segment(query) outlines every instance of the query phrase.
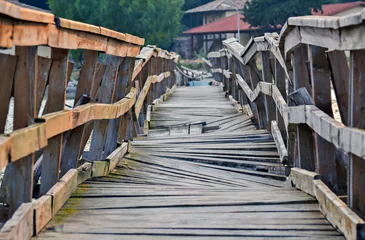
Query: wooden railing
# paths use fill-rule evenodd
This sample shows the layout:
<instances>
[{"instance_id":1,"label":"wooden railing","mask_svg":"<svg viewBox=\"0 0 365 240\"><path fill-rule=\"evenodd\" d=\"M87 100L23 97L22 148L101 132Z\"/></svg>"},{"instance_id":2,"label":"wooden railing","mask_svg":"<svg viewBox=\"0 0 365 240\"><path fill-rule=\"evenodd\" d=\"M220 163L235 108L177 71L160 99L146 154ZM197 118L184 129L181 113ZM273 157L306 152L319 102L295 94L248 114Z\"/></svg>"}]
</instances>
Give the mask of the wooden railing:
<instances>
[{"instance_id":1,"label":"wooden railing","mask_svg":"<svg viewBox=\"0 0 365 240\"><path fill-rule=\"evenodd\" d=\"M52 14L27 8L8 2L0 1L0 48L10 50L2 50L0 54L0 134L0 169L6 168L1 190L2 216L8 211L8 220L0 231L1 237L12 239L25 239L39 232L57 212L80 183L89 178L106 175L115 168L118 160L127 150L129 140L143 132L148 113L148 106L153 104L155 99L169 95L174 88L176 80L175 75L176 55L152 46L144 47L140 52L140 48L144 43L144 39L95 26L56 17ZM66 90L74 65L70 60L70 50L82 49L84 59L81 68L74 101L74 108L65 111ZM3 135L8 113L11 96L14 100L13 131ZM84 151L91 134L90 150Z\"/></svg>"},{"instance_id":2,"label":"wooden railing","mask_svg":"<svg viewBox=\"0 0 365 240\"><path fill-rule=\"evenodd\" d=\"M234 39L225 40L223 50L209 54L216 80L223 82L225 91L240 103L246 113L251 115L258 128L271 131L280 153L281 160L287 168L293 183L299 188L316 197L321 205L321 209L334 226L338 227L348 239L365 239L365 225L361 217L365 218L365 130L365 94L365 72L363 68L365 62L364 19L364 12L346 17L300 17L290 18L279 35L275 33L269 33L259 37L252 38L246 46L242 46ZM337 102L342 122L334 119L332 102ZM331 98L331 85L336 99ZM342 200L347 201L348 208ZM347 193L347 197L341 197Z\"/></svg>"}]
</instances>

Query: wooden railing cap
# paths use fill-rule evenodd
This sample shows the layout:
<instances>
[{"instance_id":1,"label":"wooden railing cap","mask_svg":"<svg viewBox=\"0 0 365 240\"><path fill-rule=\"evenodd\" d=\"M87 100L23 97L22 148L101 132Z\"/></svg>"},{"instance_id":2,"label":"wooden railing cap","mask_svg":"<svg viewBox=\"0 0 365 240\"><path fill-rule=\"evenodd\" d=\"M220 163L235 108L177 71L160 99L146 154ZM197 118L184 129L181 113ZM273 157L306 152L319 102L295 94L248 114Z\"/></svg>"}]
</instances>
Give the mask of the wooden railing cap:
<instances>
[{"instance_id":1,"label":"wooden railing cap","mask_svg":"<svg viewBox=\"0 0 365 240\"><path fill-rule=\"evenodd\" d=\"M38 45L47 45L51 38L55 42L65 41L67 37L61 32L57 32L53 29L75 30L75 31L95 34L104 37L113 39L127 43L140 46L144 46L144 39L128 34L122 33L101 27L58 17L51 13L30 8L20 5L2 0L0 0L0 21L10 21L5 18L9 17L13 19L38 24L33 27L41 28L38 38L34 42L35 36L32 43L30 43L31 46ZM5 44L1 42L1 47L8 48L12 47L10 41ZM25 46L27 41L23 40L19 45ZM17 22L13 25L18 25L22 23ZM102 39L100 39L99 44L102 45ZM31 32L27 34L33 35ZM19 41L15 41L17 44ZM70 47L72 50L74 47Z\"/></svg>"},{"instance_id":2,"label":"wooden railing cap","mask_svg":"<svg viewBox=\"0 0 365 240\"><path fill-rule=\"evenodd\" d=\"M307 44L327 48L330 50L352 50L365 49L365 43L358 40L364 37L362 29L365 16L365 9L360 12L342 17L326 16L315 16L293 17L289 18L288 20L281 30L279 42L279 47L288 59L289 57L288 53L294 50L299 44Z\"/></svg>"}]
</instances>

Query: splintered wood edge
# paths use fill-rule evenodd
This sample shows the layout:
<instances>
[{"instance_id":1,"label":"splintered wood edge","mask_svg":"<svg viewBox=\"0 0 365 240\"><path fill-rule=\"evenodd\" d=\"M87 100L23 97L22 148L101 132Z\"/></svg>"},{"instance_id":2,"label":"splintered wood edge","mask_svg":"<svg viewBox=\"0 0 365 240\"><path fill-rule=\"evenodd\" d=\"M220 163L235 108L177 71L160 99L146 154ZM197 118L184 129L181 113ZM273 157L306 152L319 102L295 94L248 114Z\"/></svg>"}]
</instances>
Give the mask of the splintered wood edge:
<instances>
[{"instance_id":1,"label":"splintered wood edge","mask_svg":"<svg viewBox=\"0 0 365 240\"><path fill-rule=\"evenodd\" d=\"M13 215L3 226L0 231L0 239L29 239L33 236L37 235L53 218L58 212L77 188L81 184L92 177L93 162L87 162L78 168L69 170L46 194L35 201L31 203L25 203L20 206ZM106 160L97 162L103 162L108 165L112 162L113 167L108 169L104 176L107 176L117 166L117 162L127 154L128 147L128 143L124 143L111 153Z\"/></svg>"},{"instance_id":2,"label":"splintered wood edge","mask_svg":"<svg viewBox=\"0 0 365 240\"><path fill-rule=\"evenodd\" d=\"M360 239L359 236L363 236L365 233L365 222L354 212L321 181L319 174L302 169L296 168L292 168L290 175L288 180L298 189L307 193L312 196L316 198L320 206L320 209L323 214L334 227L338 229L344 234L347 239Z\"/></svg>"}]
</instances>

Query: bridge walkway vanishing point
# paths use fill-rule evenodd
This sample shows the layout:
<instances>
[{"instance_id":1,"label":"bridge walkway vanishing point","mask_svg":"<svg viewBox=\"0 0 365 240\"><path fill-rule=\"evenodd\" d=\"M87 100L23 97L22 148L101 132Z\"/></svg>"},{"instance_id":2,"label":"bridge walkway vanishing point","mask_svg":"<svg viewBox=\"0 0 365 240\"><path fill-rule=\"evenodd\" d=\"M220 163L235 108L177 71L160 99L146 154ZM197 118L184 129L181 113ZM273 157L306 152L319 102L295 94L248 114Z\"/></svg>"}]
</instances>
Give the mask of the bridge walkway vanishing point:
<instances>
[{"instance_id":1,"label":"bridge walkway vanishing point","mask_svg":"<svg viewBox=\"0 0 365 240\"><path fill-rule=\"evenodd\" d=\"M250 118L242 113L238 113L230 101L225 97L221 87L178 87L168 100L157 106L151 117L151 128L148 136L135 138L129 153L118 163L118 167L108 176L87 181L79 187L56 216L39 235L37 239L210 239L267 239L345 239L332 226L320 212L318 204L314 198L294 188L284 188L284 170L279 158L274 141L266 130L255 130Z\"/></svg>"}]
</instances>

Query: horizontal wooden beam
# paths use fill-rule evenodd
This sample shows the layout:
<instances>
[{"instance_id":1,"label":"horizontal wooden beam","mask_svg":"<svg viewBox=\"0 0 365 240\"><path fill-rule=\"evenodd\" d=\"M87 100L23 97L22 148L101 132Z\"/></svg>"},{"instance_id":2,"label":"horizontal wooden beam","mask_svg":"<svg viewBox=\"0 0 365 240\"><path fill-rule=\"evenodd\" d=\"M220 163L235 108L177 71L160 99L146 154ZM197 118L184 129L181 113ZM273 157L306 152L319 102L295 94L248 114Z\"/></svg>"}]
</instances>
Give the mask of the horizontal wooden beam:
<instances>
[{"instance_id":1,"label":"horizontal wooden beam","mask_svg":"<svg viewBox=\"0 0 365 240\"><path fill-rule=\"evenodd\" d=\"M329 142L334 144L338 148L342 149L348 153L352 153L359 157L364 158L365 156L365 137L365 132L359 129L348 127L332 118L314 105L306 105L293 107L289 107L283 98L280 92L274 84L262 82L260 81L253 92L244 79L238 74L236 74L238 84L240 85L251 102L256 101L261 93L270 96L272 96L280 113L284 120L287 132L290 124L306 124L318 134Z\"/></svg>"},{"instance_id":2,"label":"horizontal wooden beam","mask_svg":"<svg viewBox=\"0 0 365 240\"><path fill-rule=\"evenodd\" d=\"M292 168L290 175L289 180L296 188L301 190L313 196L317 199L320 206L320 209L323 214L331 223L335 228L337 228L345 235L346 239L356 240L358 239L362 239L365 234L365 222L359 217L335 194L320 180L321 176L316 173L301 169L296 168Z\"/></svg>"},{"instance_id":3,"label":"horizontal wooden beam","mask_svg":"<svg viewBox=\"0 0 365 240\"><path fill-rule=\"evenodd\" d=\"M48 140L53 137L65 132L71 130L92 120L113 119L120 117L130 109L132 108L136 101L136 89L132 88L131 92L126 97L114 104L104 104L92 103L80 106L72 110L65 110L45 115L36 119L36 123L28 127L13 132L8 136L4 136L0 137L0 156L2 156L0 163L0 168L7 167L9 156L12 163L26 156L47 146Z\"/></svg>"},{"instance_id":4,"label":"horizontal wooden beam","mask_svg":"<svg viewBox=\"0 0 365 240\"><path fill-rule=\"evenodd\" d=\"M106 160L97 162L103 164L85 163L77 169L72 169L68 171L66 175L59 180L47 193L47 194L36 200L31 203L26 203L21 205L14 214L11 219L7 221L0 231L0 239L29 239L39 233L46 225L57 213L77 188L79 184L83 183L97 173L103 172L104 174L99 176L106 176L115 169L119 160L123 158L127 152L128 148L128 143L124 143L108 156ZM104 166L107 166L105 171L103 170Z\"/></svg>"}]
</instances>

